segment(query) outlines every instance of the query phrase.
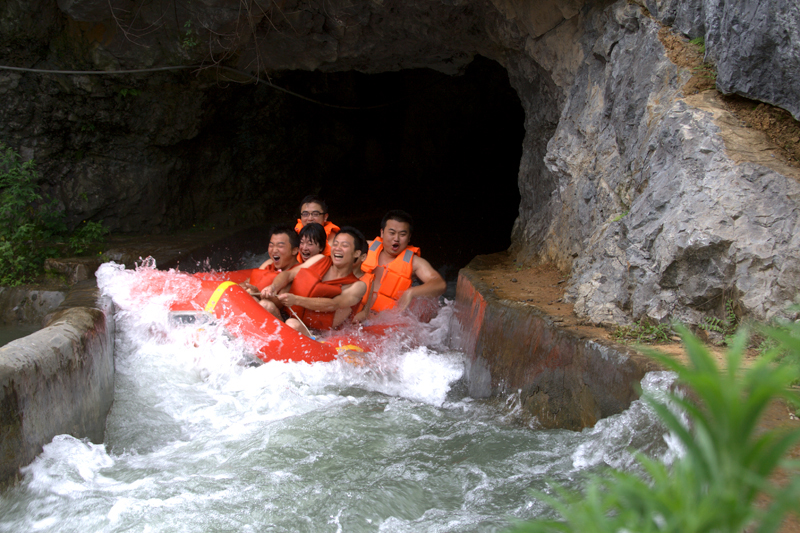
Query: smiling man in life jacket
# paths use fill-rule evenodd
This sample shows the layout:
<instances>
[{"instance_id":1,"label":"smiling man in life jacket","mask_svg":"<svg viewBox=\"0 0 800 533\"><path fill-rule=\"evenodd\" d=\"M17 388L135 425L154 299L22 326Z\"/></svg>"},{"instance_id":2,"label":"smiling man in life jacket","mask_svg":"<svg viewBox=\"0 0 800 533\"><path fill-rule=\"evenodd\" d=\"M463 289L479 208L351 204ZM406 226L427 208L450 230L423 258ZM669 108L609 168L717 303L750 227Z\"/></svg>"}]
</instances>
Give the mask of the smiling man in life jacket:
<instances>
[{"instance_id":1,"label":"smiling man in life jacket","mask_svg":"<svg viewBox=\"0 0 800 533\"><path fill-rule=\"evenodd\" d=\"M361 244L364 238L360 231L351 227L345 227L340 229L334 240L330 256L320 255L314 256L296 268L279 274L270 286L261 293L266 297L277 296L280 302L291 310L291 316L286 320L286 324L307 335L309 329L326 330L338 327L352 314L354 309L361 301L367 286L353 275L353 269L358 258L361 254ZM283 293L279 291L291 283L290 291Z\"/></svg>"},{"instance_id":2,"label":"smiling man in life jacket","mask_svg":"<svg viewBox=\"0 0 800 533\"><path fill-rule=\"evenodd\" d=\"M322 254L330 255L331 245L336 234L340 229L339 227L328 220L329 215L326 202L318 196L314 195L308 195L301 201L300 216L295 227L295 231L299 233L304 226L313 222L322 225L327 236L327 242Z\"/></svg>"},{"instance_id":3,"label":"smiling man in life jacket","mask_svg":"<svg viewBox=\"0 0 800 533\"><path fill-rule=\"evenodd\" d=\"M271 228L268 249L269 258L251 273L250 281L241 284L252 296L259 296L260 291L272 283L276 276L282 271L291 269L298 264L299 237L290 225L279 225ZM269 307L265 300L260 300L262 306Z\"/></svg>"},{"instance_id":4,"label":"smiling man in life jacket","mask_svg":"<svg viewBox=\"0 0 800 533\"><path fill-rule=\"evenodd\" d=\"M409 245L413 228L413 219L407 212L399 210L391 210L382 219L380 236L371 243L366 259L361 266L362 272L374 274L370 301L365 307L371 314L394 308L404 311L415 298L437 298L446 290L446 283L439 273L425 260L419 256L419 248ZM422 284L412 286L415 276Z\"/></svg>"}]
</instances>

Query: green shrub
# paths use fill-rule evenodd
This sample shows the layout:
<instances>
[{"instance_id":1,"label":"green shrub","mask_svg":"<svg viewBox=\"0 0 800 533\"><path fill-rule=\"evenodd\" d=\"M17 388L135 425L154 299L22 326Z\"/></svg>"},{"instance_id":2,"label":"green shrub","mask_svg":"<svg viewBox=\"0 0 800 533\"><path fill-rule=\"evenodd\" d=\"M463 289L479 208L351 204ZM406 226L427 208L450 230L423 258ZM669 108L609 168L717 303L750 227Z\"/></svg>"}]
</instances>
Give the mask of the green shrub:
<instances>
[{"instance_id":1,"label":"green shrub","mask_svg":"<svg viewBox=\"0 0 800 533\"><path fill-rule=\"evenodd\" d=\"M72 252L79 255L91 250L93 245L103 242L105 236L109 230L101 223L89 221L83 221L82 225L73 232L69 239L69 244Z\"/></svg>"},{"instance_id":2,"label":"green shrub","mask_svg":"<svg viewBox=\"0 0 800 533\"><path fill-rule=\"evenodd\" d=\"M63 221L63 214L56 207L54 201L46 201L39 192L39 178L34 161L21 162L18 153L0 142L0 286L14 286L31 281L41 273L44 258L62 255L57 242L67 239L74 253L81 253L87 249L89 243L101 241L107 231L101 223L87 222L70 236Z\"/></svg>"},{"instance_id":3,"label":"green shrub","mask_svg":"<svg viewBox=\"0 0 800 533\"><path fill-rule=\"evenodd\" d=\"M36 265L40 262L42 253L39 244L42 240L43 229L37 215L37 210L33 207L34 203L41 200L37 184L38 178L33 161L20 163L18 154L11 149L0 143L0 285L17 285L30 279L32 272L36 271Z\"/></svg>"},{"instance_id":4,"label":"green shrub","mask_svg":"<svg viewBox=\"0 0 800 533\"><path fill-rule=\"evenodd\" d=\"M739 320L734 309L734 301L730 299L726 299L724 309L724 318L720 318L711 316L705 316L703 320L697 327L704 330L721 334L724 338L724 344L730 344L739 324Z\"/></svg>"},{"instance_id":5,"label":"green shrub","mask_svg":"<svg viewBox=\"0 0 800 533\"><path fill-rule=\"evenodd\" d=\"M779 347L760 358L747 370L740 365L749 339L744 331L737 334L727 353L727 370L719 369L705 346L684 328L679 328L691 363L684 365L667 356L652 352L652 356L678 375L679 383L690 391L688 397L672 391L669 400L682 409L689 421L688 426L665 403L644 396L686 451L671 467L640 455L638 459L647 475L615 471L604 477L593 477L583 494L556 488L558 498L542 495L560 516L560 520L544 519L518 526L517 532L669 532L682 533L705 532L776 531L788 510L796 511L800 492L800 476L792 476L789 485L777 489L768 479L777 467L796 468L796 464L782 462L787 450L800 439L800 431L758 430L759 418L770 402L782 397L796 404L799 396L787 387L800 376L796 359L785 357L776 362L776 355L781 349L800 357L800 326L795 324L781 330L765 330L765 334L775 339ZM758 508L754 501L760 493L770 496L769 508Z\"/></svg>"}]
</instances>

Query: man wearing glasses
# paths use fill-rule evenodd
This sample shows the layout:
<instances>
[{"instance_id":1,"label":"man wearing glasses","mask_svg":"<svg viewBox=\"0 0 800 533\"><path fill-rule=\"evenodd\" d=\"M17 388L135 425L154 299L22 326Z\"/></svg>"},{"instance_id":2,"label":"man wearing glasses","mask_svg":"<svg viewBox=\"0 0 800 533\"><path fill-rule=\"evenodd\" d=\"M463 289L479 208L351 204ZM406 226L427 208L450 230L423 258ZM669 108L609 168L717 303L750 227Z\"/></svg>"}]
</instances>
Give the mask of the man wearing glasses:
<instances>
[{"instance_id":1,"label":"man wearing glasses","mask_svg":"<svg viewBox=\"0 0 800 533\"><path fill-rule=\"evenodd\" d=\"M330 255L331 245L340 228L336 225L328 221L328 211L326 202L316 195L308 195L301 201L300 216L295 227L295 231L299 233L302 228L310 223L317 223L323 226L327 236L327 240L325 248L322 253L325 255Z\"/></svg>"}]
</instances>

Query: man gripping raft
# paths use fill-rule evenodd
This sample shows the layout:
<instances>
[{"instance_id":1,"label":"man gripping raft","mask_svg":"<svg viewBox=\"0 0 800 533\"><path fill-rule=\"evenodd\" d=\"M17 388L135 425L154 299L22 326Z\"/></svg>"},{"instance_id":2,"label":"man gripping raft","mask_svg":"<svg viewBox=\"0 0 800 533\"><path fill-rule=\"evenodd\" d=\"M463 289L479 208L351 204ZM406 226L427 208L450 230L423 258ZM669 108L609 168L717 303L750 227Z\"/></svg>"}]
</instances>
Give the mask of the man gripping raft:
<instances>
[{"instance_id":1,"label":"man gripping raft","mask_svg":"<svg viewBox=\"0 0 800 533\"><path fill-rule=\"evenodd\" d=\"M282 271L291 269L298 264L299 238L290 225L278 225L271 229L268 251L269 258L251 273L250 282L241 284L252 296L259 296L259 292L272 283L275 277ZM261 306L268 307L266 300L260 300Z\"/></svg>"},{"instance_id":2,"label":"man gripping raft","mask_svg":"<svg viewBox=\"0 0 800 533\"><path fill-rule=\"evenodd\" d=\"M366 259L361 266L361 270L366 273L374 273L371 296L365 307L371 314L394 308L404 311L415 298L436 298L445 292L446 283L439 273L424 259L420 256L418 247L409 246L413 225L413 218L403 210L391 210L382 219L380 236L371 243ZM412 286L414 276L421 281L420 285Z\"/></svg>"},{"instance_id":3,"label":"man gripping raft","mask_svg":"<svg viewBox=\"0 0 800 533\"><path fill-rule=\"evenodd\" d=\"M328 220L329 215L326 202L316 195L308 195L301 201L300 216L295 227L295 231L299 233L304 226L313 222L322 225L327 236L327 240L326 245L323 251L324 255L330 255L331 245L336 234L341 229Z\"/></svg>"},{"instance_id":4,"label":"man gripping raft","mask_svg":"<svg viewBox=\"0 0 800 533\"><path fill-rule=\"evenodd\" d=\"M281 303L292 310L286 324L302 333L308 333L308 329L326 330L338 327L351 315L367 290L366 285L353 275L354 266L361 253L363 235L354 227L341 228L334 239L330 256L318 255L311 258L296 268L279 274L270 286L265 288L261 295L270 298L276 296ZM280 293L281 289L291 284L289 292Z\"/></svg>"}]
</instances>

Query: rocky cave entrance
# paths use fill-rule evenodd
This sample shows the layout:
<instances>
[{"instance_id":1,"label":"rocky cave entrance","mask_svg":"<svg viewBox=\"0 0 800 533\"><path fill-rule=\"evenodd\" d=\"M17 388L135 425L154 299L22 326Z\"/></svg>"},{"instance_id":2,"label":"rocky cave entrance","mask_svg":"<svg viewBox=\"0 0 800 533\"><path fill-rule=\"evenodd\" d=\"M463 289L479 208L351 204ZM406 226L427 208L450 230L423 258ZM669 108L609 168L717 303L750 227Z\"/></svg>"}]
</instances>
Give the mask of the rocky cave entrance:
<instances>
[{"instance_id":1,"label":"rocky cave entrance","mask_svg":"<svg viewBox=\"0 0 800 533\"><path fill-rule=\"evenodd\" d=\"M327 198L333 222L358 226L371 239L378 230L381 217L388 209L401 208L413 213L417 229L413 241L450 278L476 255L508 249L520 202L518 178L526 118L519 98L509 82L507 70L495 62L477 55L461 76L449 76L426 68L367 75L352 71L331 73L291 71L271 76L273 84L321 102L355 109L344 109L309 102L265 85L219 87L210 91L206 122L199 135L172 148L182 163L171 174L175 198L167 204L180 211L178 218L204 224L240 225L278 220L295 221L298 200L311 192Z\"/></svg>"}]
</instances>

